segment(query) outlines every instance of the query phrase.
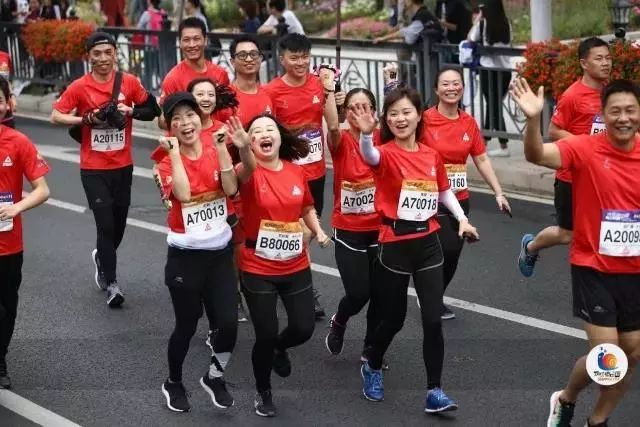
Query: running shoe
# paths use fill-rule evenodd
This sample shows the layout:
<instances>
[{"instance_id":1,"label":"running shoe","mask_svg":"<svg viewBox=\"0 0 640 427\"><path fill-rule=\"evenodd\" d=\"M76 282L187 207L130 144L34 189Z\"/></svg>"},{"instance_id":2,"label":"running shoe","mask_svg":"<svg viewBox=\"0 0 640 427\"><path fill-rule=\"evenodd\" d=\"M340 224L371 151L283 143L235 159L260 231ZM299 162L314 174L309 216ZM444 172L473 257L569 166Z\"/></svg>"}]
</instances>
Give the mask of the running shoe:
<instances>
[{"instance_id":1,"label":"running shoe","mask_svg":"<svg viewBox=\"0 0 640 427\"><path fill-rule=\"evenodd\" d=\"M328 351L333 355L338 355L343 351L344 340L345 326L338 324L335 320L335 314L331 319L329 323L329 332L325 339L325 344Z\"/></svg>"},{"instance_id":2,"label":"running shoe","mask_svg":"<svg viewBox=\"0 0 640 427\"><path fill-rule=\"evenodd\" d=\"M112 282L107 288L107 303L110 308L116 308L121 306L124 301L124 296L117 283L118 282Z\"/></svg>"},{"instance_id":3,"label":"running shoe","mask_svg":"<svg viewBox=\"0 0 640 427\"><path fill-rule=\"evenodd\" d=\"M592 424L589 419L588 417L584 427L608 427L608 420L605 420L604 422L597 424Z\"/></svg>"},{"instance_id":4,"label":"running shoe","mask_svg":"<svg viewBox=\"0 0 640 427\"><path fill-rule=\"evenodd\" d=\"M281 351L276 349L274 352L273 363L273 371L278 375L283 378L288 377L291 373L291 362L288 355L287 351Z\"/></svg>"},{"instance_id":5,"label":"running shoe","mask_svg":"<svg viewBox=\"0 0 640 427\"><path fill-rule=\"evenodd\" d=\"M206 337L205 343L211 350L213 353L212 340L213 331L212 330L208 330L207 339Z\"/></svg>"},{"instance_id":6,"label":"running shoe","mask_svg":"<svg viewBox=\"0 0 640 427\"><path fill-rule=\"evenodd\" d=\"M530 242L534 240L534 236L531 234L526 234L522 237L521 244L521 248L518 259L518 264L521 274L526 277L530 277L533 275L535 264L538 259L539 255L537 253L533 254L527 251L527 246Z\"/></svg>"},{"instance_id":7,"label":"running shoe","mask_svg":"<svg viewBox=\"0 0 640 427\"><path fill-rule=\"evenodd\" d=\"M448 320L455 319L456 315L455 314L450 308L443 304L443 308L441 318L441 320Z\"/></svg>"},{"instance_id":8,"label":"running shoe","mask_svg":"<svg viewBox=\"0 0 640 427\"><path fill-rule=\"evenodd\" d=\"M272 394L270 390L266 391L257 393L254 402L255 413L260 416L265 417L275 417L277 413L276 407L273 403L272 398Z\"/></svg>"},{"instance_id":9,"label":"running shoe","mask_svg":"<svg viewBox=\"0 0 640 427\"><path fill-rule=\"evenodd\" d=\"M234 400L226 388L226 382L222 377L218 378L209 378L209 374L205 374L200 380L200 383L203 388L210 396L215 406L222 409L228 408L234 405Z\"/></svg>"},{"instance_id":10,"label":"running shoe","mask_svg":"<svg viewBox=\"0 0 640 427\"><path fill-rule=\"evenodd\" d=\"M371 369L367 361L361 367L361 374L363 381L363 393L366 399L371 401L378 402L384 400L384 392L383 375L382 370Z\"/></svg>"},{"instance_id":11,"label":"running shoe","mask_svg":"<svg viewBox=\"0 0 640 427\"><path fill-rule=\"evenodd\" d=\"M575 404L567 403L562 402L559 397L562 391L555 391L550 398L550 409L546 427L571 427L571 422L574 414Z\"/></svg>"},{"instance_id":12,"label":"running shoe","mask_svg":"<svg viewBox=\"0 0 640 427\"><path fill-rule=\"evenodd\" d=\"M324 309L321 304L319 300L320 295L314 286L313 290L314 298L314 306L315 316L316 320L324 319L326 315Z\"/></svg>"},{"instance_id":13,"label":"running shoe","mask_svg":"<svg viewBox=\"0 0 640 427\"><path fill-rule=\"evenodd\" d=\"M447 396L441 388L437 387L428 391L426 398L425 407L425 413L437 413L458 410L458 405L454 401Z\"/></svg>"},{"instance_id":14,"label":"running shoe","mask_svg":"<svg viewBox=\"0 0 640 427\"><path fill-rule=\"evenodd\" d=\"M100 262L98 256L98 252L96 248L92 252L92 258L95 268L94 280L99 289L103 291L107 290L108 285L101 271Z\"/></svg>"},{"instance_id":15,"label":"running shoe","mask_svg":"<svg viewBox=\"0 0 640 427\"><path fill-rule=\"evenodd\" d=\"M177 412L187 412L191 409L188 399L189 394L188 393L181 382L175 383L171 383L167 379L162 386L162 392L166 399L167 407L171 410Z\"/></svg>"},{"instance_id":16,"label":"running shoe","mask_svg":"<svg viewBox=\"0 0 640 427\"><path fill-rule=\"evenodd\" d=\"M249 319L247 314L243 303L241 299L238 304L238 322L241 323L248 322Z\"/></svg>"},{"instance_id":17,"label":"running shoe","mask_svg":"<svg viewBox=\"0 0 640 427\"><path fill-rule=\"evenodd\" d=\"M10 378L8 375L6 360L4 359L0 359L0 389L11 389L12 386Z\"/></svg>"},{"instance_id":18,"label":"running shoe","mask_svg":"<svg viewBox=\"0 0 640 427\"><path fill-rule=\"evenodd\" d=\"M369 346L365 346L361 354L360 361L363 364L368 362L368 353L371 347ZM383 358L381 368L386 371L390 369L390 367L386 359Z\"/></svg>"}]
</instances>

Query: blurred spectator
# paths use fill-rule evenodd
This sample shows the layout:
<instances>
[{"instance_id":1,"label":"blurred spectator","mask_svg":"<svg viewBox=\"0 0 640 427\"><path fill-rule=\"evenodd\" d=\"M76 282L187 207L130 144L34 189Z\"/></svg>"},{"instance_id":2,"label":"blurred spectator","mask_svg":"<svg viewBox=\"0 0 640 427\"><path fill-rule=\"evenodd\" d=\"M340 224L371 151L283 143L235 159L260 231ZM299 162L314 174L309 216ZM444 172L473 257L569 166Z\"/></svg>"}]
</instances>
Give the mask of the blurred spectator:
<instances>
[{"instance_id":1,"label":"blurred spectator","mask_svg":"<svg viewBox=\"0 0 640 427\"><path fill-rule=\"evenodd\" d=\"M129 0L129 7L128 14L130 23L138 23L142 14L147 10L147 0Z\"/></svg>"},{"instance_id":2,"label":"blurred spectator","mask_svg":"<svg viewBox=\"0 0 640 427\"><path fill-rule=\"evenodd\" d=\"M391 0L389 4L389 14L388 25L393 28L397 26L398 24L398 0Z\"/></svg>"},{"instance_id":3,"label":"blurred spectator","mask_svg":"<svg viewBox=\"0 0 640 427\"><path fill-rule=\"evenodd\" d=\"M256 0L239 0L238 3L240 12L244 19L244 20L240 25L240 30L245 33L255 34L261 25L261 23L258 17L258 8L259 6Z\"/></svg>"},{"instance_id":4,"label":"blurred spectator","mask_svg":"<svg viewBox=\"0 0 640 427\"><path fill-rule=\"evenodd\" d=\"M29 4L28 0L13 0L13 6L11 10L12 15L14 18L14 22L20 24L24 23L29 13Z\"/></svg>"},{"instance_id":5,"label":"blurred spectator","mask_svg":"<svg viewBox=\"0 0 640 427\"><path fill-rule=\"evenodd\" d=\"M444 28L446 33L446 38L449 43L458 45L462 41L466 39L468 33L472 26L472 18L471 7L467 0L437 0L435 12L441 24Z\"/></svg>"},{"instance_id":6,"label":"blurred spectator","mask_svg":"<svg viewBox=\"0 0 640 427\"><path fill-rule=\"evenodd\" d=\"M126 25L125 18L125 0L100 0L101 11L105 15L107 19L106 26L111 27L122 27Z\"/></svg>"},{"instance_id":7,"label":"blurred spectator","mask_svg":"<svg viewBox=\"0 0 640 427\"><path fill-rule=\"evenodd\" d=\"M34 22L40 20L41 17L42 7L40 0L30 0L29 5L29 12L26 18L25 17L25 22Z\"/></svg>"},{"instance_id":8,"label":"blurred spectator","mask_svg":"<svg viewBox=\"0 0 640 427\"><path fill-rule=\"evenodd\" d=\"M257 31L258 34L272 34L276 35L281 33L294 33L305 34L302 25L294 13L286 8L285 0L269 0L269 8L270 16ZM279 26L283 29L279 32Z\"/></svg>"},{"instance_id":9,"label":"blurred spectator","mask_svg":"<svg viewBox=\"0 0 640 427\"><path fill-rule=\"evenodd\" d=\"M160 6L161 0L145 0L147 7L145 11L141 15L137 24L137 29L150 30L162 30L162 26L163 18L166 13ZM147 39L146 44L150 44L157 45L158 43L157 36L149 36L154 38L152 39Z\"/></svg>"},{"instance_id":10,"label":"blurred spectator","mask_svg":"<svg viewBox=\"0 0 640 427\"><path fill-rule=\"evenodd\" d=\"M67 0L53 0L52 5L53 3L53 8L56 19L67 19L68 17L68 11L70 7L69 1Z\"/></svg>"},{"instance_id":11,"label":"blurred spectator","mask_svg":"<svg viewBox=\"0 0 640 427\"><path fill-rule=\"evenodd\" d=\"M204 22L208 32L212 30L210 27L208 18L200 0L186 0L184 3L184 14L183 19L190 17L196 17Z\"/></svg>"},{"instance_id":12,"label":"blurred spectator","mask_svg":"<svg viewBox=\"0 0 640 427\"><path fill-rule=\"evenodd\" d=\"M144 48L144 65L145 71L142 75L142 82L144 87L150 88L159 85L161 79L158 73L159 69L159 54L157 47L159 43L158 35L148 35L143 38L144 45L151 46L155 48ZM163 17L168 13L160 7L161 0L146 0L148 7L141 15L136 27L144 30L162 30ZM132 44L136 44L136 41L132 40Z\"/></svg>"},{"instance_id":13,"label":"blurred spectator","mask_svg":"<svg viewBox=\"0 0 640 427\"><path fill-rule=\"evenodd\" d=\"M483 67L492 67L504 69L504 71L488 70L480 69L480 84L485 101L485 111L484 130L506 131L506 128L502 112L503 108L503 99L508 91L511 78L511 64L508 56L494 54L481 56L479 64ZM474 19L474 23L468 35L469 40L483 44L484 46L507 47L511 45L511 28L505 12L502 0L485 0L483 7L480 7ZM501 157L506 157L510 155L507 145L509 140L505 138L499 138L500 148L488 152L488 156ZM487 142L492 138L484 138Z\"/></svg>"},{"instance_id":14,"label":"blurred spectator","mask_svg":"<svg viewBox=\"0 0 640 427\"><path fill-rule=\"evenodd\" d=\"M258 8L258 18L261 24L265 22L269 17L270 16L269 11L267 5L267 0L257 0Z\"/></svg>"}]
</instances>

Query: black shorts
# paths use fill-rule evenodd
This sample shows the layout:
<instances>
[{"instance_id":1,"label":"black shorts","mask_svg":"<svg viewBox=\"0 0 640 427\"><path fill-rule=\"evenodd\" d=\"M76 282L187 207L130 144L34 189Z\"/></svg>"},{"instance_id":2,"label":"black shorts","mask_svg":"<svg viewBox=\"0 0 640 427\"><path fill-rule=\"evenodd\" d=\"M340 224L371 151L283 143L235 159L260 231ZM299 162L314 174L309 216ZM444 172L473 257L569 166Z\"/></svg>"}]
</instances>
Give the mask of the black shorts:
<instances>
[{"instance_id":1,"label":"black shorts","mask_svg":"<svg viewBox=\"0 0 640 427\"><path fill-rule=\"evenodd\" d=\"M571 265L573 300L573 315L593 325L605 327L615 327L622 332L627 332L640 330L640 274L608 274L586 267Z\"/></svg>"},{"instance_id":2,"label":"black shorts","mask_svg":"<svg viewBox=\"0 0 640 427\"><path fill-rule=\"evenodd\" d=\"M572 184L561 180L556 179L554 185L554 205L556 212L557 225L563 229L573 231L572 202Z\"/></svg>"},{"instance_id":3,"label":"black shorts","mask_svg":"<svg viewBox=\"0 0 640 427\"><path fill-rule=\"evenodd\" d=\"M314 180L308 180L308 185L314 201L314 207L317 213L318 217L321 217L322 212L324 203L324 188L326 175Z\"/></svg>"},{"instance_id":4,"label":"black shorts","mask_svg":"<svg viewBox=\"0 0 640 427\"><path fill-rule=\"evenodd\" d=\"M307 268L287 275L274 276L262 275L245 272L241 272L242 282L242 289L244 294L261 294L259 295L279 294L281 297L301 293L311 288L312 284L311 268Z\"/></svg>"},{"instance_id":5,"label":"black shorts","mask_svg":"<svg viewBox=\"0 0 640 427\"><path fill-rule=\"evenodd\" d=\"M125 207L130 205L131 199L131 192L133 165L122 168L109 170L89 170L83 169L80 171L82 184L84 188L89 206L92 209L115 206Z\"/></svg>"}]
</instances>

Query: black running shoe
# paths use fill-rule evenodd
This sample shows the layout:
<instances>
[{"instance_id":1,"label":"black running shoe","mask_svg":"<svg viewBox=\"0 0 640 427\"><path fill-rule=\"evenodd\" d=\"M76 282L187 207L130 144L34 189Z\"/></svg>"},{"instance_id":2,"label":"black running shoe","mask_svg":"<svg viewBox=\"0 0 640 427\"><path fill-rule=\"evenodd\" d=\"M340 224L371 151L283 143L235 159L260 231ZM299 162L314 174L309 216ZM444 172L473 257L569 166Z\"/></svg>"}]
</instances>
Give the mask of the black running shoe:
<instances>
[{"instance_id":1,"label":"black running shoe","mask_svg":"<svg viewBox=\"0 0 640 427\"><path fill-rule=\"evenodd\" d=\"M273 366L273 370L277 373L276 374L283 378L288 377L291 373L291 363L286 350L284 351L274 350Z\"/></svg>"},{"instance_id":2,"label":"black running shoe","mask_svg":"<svg viewBox=\"0 0 640 427\"><path fill-rule=\"evenodd\" d=\"M115 308L119 307L123 304L124 300L124 296L117 283L118 282L112 282L107 288L107 303L110 308Z\"/></svg>"},{"instance_id":3,"label":"black running shoe","mask_svg":"<svg viewBox=\"0 0 640 427\"><path fill-rule=\"evenodd\" d=\"M108 284L104 278L102 273L97 249L92 250L92 258L95 268L94 279L97 287L103 291L107 290Z\"/></svg>"},{"instance_id":4,"label":"black running shoe","mask_svg":"<svg viewBox=\"0 0 640 427\"><path fill-rule=\"evenodd\" d=\"M326 315L324 309L321 304L319 300L320 295L314 286L313 290L314 298L314 306L315 316L316 320L324 319Z\"/></svg>"},{"instance_id":5,"label":"black running shoe","mask_svg":"<svg viewBox=\"0 0 640 427\"><path fill-rule=\"evenodd\" d=\"M275 406L272 400L272 394L270 390L266 391L257 393L254 402L255 413L260 416L265 417L274 417L278 414Z\"/></svg>"},{"instance_id":6,"label":"black running shoe","mask_svg":"<svg viewBox=\"0 0 640 427\"><path fill-rule=\"evenodd\" d=\"M335 320L335 314L331 319L329 325L329 332L325 339L325 345L329 352L333 355L338 355L343 351L344 340L345 326L338 324Z\"/></svg>"},{"instance_id":7,"label":"black running shoe","mask_svg":"<svg viewBox=\"0 0 640 427\"><path fill-rule=\"evenodd\" d=\"M455 314L450 308L443 304L443 307L441 316L441 320L450 320L455 318L456 317Z\"/></svg>"},{"instance_id":8,"label":"black running shoe","mask_svg":"<svg viewBox=\"0 0 640 427\"><path fill-rule=\"evenodd\" d=\"M12 384L11 383L10 377L8 375L6 360L2 359L0 359L0 389L11 389Z\"/></svg>"},{"instance_id":9,"label":"black running shoe","mask_svg":"<svg viewBox=\"0 0 640 427\"><path fill-rule=\"evenodd\" d=\"M188 399L188 394L181 382L177 383L170 383L167 379L162 386L162 391L166 399L167 407L171 410L177 412L187 412L191 409Z\"/></svg>"},{"instance_id":10,"label":"black running shoe","mask_svg":"<svg viewBox=\"0 0 640 427\"><path fill-rule=\"evenodd\" d=\"M222 409L228 408L234 405L234 399L229 393L226 388L226 383L223 378L209 378L209 374L205 374L200 380L201 385L210 396L215 406Z\"/></svg>"},{"instance_id":11,"label":"black running shoe","mask_svg":"<svg viewBox=\"0 0 640 427\"><path fill-rule=\"evenodd\" d=\"M238 304L238 314L237 319L238 317L238 322L241 323L248 322L249 318L246 311L243 303L241 299Z\"/></svg>"}]
</instances>

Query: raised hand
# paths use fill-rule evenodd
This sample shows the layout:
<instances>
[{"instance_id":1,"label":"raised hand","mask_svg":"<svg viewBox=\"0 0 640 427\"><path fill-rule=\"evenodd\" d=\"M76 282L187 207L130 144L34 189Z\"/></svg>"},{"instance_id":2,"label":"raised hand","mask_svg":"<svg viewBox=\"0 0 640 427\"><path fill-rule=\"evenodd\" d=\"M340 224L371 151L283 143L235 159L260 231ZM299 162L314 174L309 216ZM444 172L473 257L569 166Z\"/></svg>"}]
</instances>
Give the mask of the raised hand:
<instances>
[{"instance_id":1,"label":"raised hand","mask_svg":"<svg viewBox=\"0 0 640 427\"><path fill-rule=\"evenodd\" d=\"M356 104L353 108L349 110L348 114L351 119L355 122L362 133L367 134L371 134L376 127L377 122L368 105Z\"/></svg>"},{"instance_id":2,"label":"raised hand","mask_svg":"<svg viewBox=\"0 0 640 427\"><path fill-rule=\"evenodd\" d=\"M331 91L335 90L335 72L331 69L327 67L321 67L318 72L318 75L325 89L326 90Z\"/></svg>"},{"instance_id":3,"label":"raised hand","mask_svg":"<svg viewBox=\"0 0 640 427\"><path fill-rule=\"evenodd\" d=\"M179 151L179 147L178 138L174 137L163 136L159 138L159 145L168 153L177 152Z\"/></svg>"},{"instance_id":4,"label":"raised hand","mask_svg":"<svg viewBox=\"0 0 640 427\"><path fill-rule=\"evenodd\" d=\"M231 116L227 122L226 127L227 131L227 135L234 145L239 149L249 146L251 141L249 136L242 125L240 119L236 116Z\"/></svg>"},{"instance_id":5,"label":"raised hand","mask_svg":"<svg viewBox=\"0 0 640 427\"><path fill-rule=\"evenodd\" d=\"M509 93L527 118L530 119L540 116L544 106L544 87L542 86L538 89L538 93L536 94L532 91L527 82L524 78L515 78L510 87Z\"/></svg>"},{"instance_id":6,"label":"raised hand","mask_svg":"<svg viewBox=\"0 0 640 427\"><path fill-rule=\"evenodd\" d=\"M396 62L390 62L383 67L383 76L384 84L386 85L393 81L397 80L398 66Z\"/></svg>"}]
</instances>

